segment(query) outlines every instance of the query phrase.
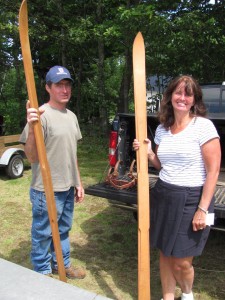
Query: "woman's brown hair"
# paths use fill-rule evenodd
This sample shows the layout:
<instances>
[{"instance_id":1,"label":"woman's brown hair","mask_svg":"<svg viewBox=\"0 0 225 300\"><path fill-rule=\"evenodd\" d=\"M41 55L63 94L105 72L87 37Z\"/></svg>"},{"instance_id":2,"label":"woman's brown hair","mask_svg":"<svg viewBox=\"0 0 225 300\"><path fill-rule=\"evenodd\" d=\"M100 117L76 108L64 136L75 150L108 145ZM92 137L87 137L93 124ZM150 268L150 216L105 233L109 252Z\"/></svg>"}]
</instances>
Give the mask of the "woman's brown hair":
<instances>
[{"instance_id":1,"label":"woman's brown hair","mask_svg":"<svg viewBox=\"0 0 225 300\"><path fill-rule=\"evenodd\" d=\"M194 97L194 104L191 108L190 113L193 116L200 116L205 117L207 113L207 111L205 105L203 101L203 97L201 88L198 82L191 76L185 75L181 75L172 80L169 84L163 95L163 98L161 102L160 109L158 115L160 123L167 129L174 124L175 119L174 114L173 108L171 100L172 98L172 94L180 83L184 82L185 84L185 92L189 95L193 95Z\"/></svg>"}]
</instances>

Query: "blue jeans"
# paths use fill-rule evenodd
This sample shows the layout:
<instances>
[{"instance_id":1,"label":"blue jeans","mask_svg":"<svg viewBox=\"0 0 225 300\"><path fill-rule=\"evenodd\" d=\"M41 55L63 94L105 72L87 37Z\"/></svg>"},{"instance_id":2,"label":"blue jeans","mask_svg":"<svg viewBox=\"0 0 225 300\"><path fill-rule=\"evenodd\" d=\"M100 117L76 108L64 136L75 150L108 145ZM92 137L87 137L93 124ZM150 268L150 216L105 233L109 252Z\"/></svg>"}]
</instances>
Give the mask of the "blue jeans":
<instances>
[{"instance_id":1,"label":"blue jeans","mask_svg":"<svg viewBox=\"0 0 225 300\"><path fill-rule=\"evenodd\" d=\"M47 274L52 272L52 268L57 269L57 265L56 256L53 243L51 228L49 220L46 202L45 193L31 188L30 191L30 197L32 205L32 215L33 219L32 221L31 236L32 242L31 257L31 261L33 265L35 271L43 274ZM63 257L65 269L70 266L70 251L69 232L71 229L73 220L74 204L74 188L72 187L67 191L54 193L57 212L58 225L61 243Z\"/></svg>"}]
</instances>

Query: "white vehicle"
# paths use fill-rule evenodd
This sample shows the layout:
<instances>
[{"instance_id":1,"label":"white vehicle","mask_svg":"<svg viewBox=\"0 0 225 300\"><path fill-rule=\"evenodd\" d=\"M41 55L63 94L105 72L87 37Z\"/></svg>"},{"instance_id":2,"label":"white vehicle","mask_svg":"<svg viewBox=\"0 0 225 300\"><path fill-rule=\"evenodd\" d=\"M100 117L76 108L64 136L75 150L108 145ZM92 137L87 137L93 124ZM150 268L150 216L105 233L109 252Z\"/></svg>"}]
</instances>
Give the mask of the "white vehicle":
<instances>
[{"instance_id":1,"label":"white vehicle","mask_svg":"<svg viewBox=\"0 0 225 300\"><path fill-rule=\"evenodd\" d=\"M24 146L23 145L19 143L19 136L21 135L11 135L7 136L0 136L0 167L5 169L6 173L8 177L13 179L18 178L22 176L24 171L24 160L26 157L24 150Z\"/></svg>"}]
</instances>

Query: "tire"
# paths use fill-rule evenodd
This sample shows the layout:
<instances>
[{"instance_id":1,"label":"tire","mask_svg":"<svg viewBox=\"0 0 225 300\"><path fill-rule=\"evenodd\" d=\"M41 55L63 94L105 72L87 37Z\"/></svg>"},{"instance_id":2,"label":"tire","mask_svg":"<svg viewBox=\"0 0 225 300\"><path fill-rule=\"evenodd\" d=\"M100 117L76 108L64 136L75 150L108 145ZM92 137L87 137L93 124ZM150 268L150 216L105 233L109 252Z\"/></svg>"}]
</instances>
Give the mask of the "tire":
<instances>
[{"instance_id":1,"label":"tire","mask_svg":"<svg viewBox=\"0 0 225 300\"><path fill-rule=\"evenodd\" d=\"M9 162L8 166L6 168L6 174L7 174L9 178L14 179L18 178L22 176L24 171L24 164L23 157L20 155L19 154L12 156L12 157Z\"/></svg>"}]
</instances>

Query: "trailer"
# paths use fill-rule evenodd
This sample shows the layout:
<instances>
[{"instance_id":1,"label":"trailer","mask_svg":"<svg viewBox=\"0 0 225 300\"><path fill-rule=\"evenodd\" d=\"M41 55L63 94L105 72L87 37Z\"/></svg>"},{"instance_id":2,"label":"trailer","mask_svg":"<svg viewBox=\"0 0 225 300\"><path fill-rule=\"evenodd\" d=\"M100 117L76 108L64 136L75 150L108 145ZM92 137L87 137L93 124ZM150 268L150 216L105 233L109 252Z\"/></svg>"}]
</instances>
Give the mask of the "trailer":
<instances>
[{"instance_id":1,"label":"trailer","mask_svg":"<svg viewBox=\"0 0 225 300\"><path fill-rule=\"evenodd\" d=\"M0 167L5 169L7 176L12 179L18 178L22 176L24 171L24 160L26 157L24 150L24 145L22 145L19 141L20 134L17 135L0 136Z\"/></svg>"}]
</instances>

